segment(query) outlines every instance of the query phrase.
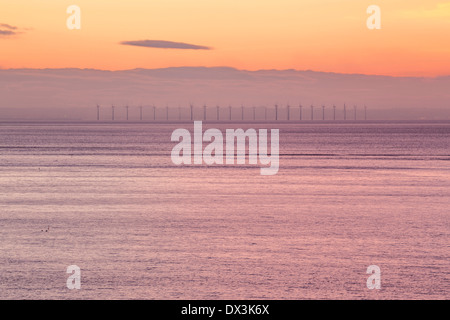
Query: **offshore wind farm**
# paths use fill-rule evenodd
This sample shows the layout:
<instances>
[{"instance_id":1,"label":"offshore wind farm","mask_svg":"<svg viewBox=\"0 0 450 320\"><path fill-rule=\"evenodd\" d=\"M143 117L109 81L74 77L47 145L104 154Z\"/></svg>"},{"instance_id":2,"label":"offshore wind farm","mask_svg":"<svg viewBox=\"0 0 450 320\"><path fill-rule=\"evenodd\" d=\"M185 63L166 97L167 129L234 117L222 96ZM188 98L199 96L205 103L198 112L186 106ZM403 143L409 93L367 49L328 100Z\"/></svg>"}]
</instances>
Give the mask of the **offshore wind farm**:
<instances>
[{"instance_id":1,"label":"offshore wind farm","mask_svg":"<svg viewBox=\"0 0 450 320\"><path fill-rule=\"evenodd\" d=\"M250 107L242 106L234 108L232 106L222 107L218 106L212 107L204 106L195 108L192 104L188 107L172 107L167 106L163 107L151 106L125 106L111 105L111 107L96 105L96 121L152 121L181 122L201 120L211 122L222 122L226 121L230 122L239 121L255 122L280 121L305 121L303 117L301 104L296 108L291 107L291 105L281 106L277 104L272 107L262 106L254 106ZM336 105L333 105L333 112L325 112L326 107L322 105L322 114L321 118L315 120L347 120L345 108L342 108L340 117L336 113ZM355 107L352 120L368 120L367 115L367 106L364 106L364 113L358 114ZM312 106L311 111L311 120L314 120L314 110ZM121 114L119 110L123 110Z\"/></svg>"}]
</instances>

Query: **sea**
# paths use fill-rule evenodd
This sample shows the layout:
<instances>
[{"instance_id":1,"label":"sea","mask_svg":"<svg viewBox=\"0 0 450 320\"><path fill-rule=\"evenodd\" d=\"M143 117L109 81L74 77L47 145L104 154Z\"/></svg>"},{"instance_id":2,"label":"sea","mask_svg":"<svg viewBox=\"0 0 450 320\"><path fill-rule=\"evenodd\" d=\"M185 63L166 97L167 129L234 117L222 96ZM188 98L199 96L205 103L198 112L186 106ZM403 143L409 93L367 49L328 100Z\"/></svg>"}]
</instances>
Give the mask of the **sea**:
<instances>
[{"instance_id":1,"label":"sea","mask_svg":"<svg viewBox=\"0 0 450 320\"><path fill-rule=\"evenodd\" d=\"M249 164L221 165L175 165L171 159L171 152L176 143L170 140L174 129L183 128L193 132L193 122L0 122L0 299L194 299L262 299L291 300L318 299L450 299L450 122L440 121L393 122L379 121L203 122L204 129L279 129L279 172L274 175L260 175L260 165ZM78 266L80 289L68 288L68 266ZM368 286L368 266L378 266L380 289Z\"/></svg>"}]
</instances>

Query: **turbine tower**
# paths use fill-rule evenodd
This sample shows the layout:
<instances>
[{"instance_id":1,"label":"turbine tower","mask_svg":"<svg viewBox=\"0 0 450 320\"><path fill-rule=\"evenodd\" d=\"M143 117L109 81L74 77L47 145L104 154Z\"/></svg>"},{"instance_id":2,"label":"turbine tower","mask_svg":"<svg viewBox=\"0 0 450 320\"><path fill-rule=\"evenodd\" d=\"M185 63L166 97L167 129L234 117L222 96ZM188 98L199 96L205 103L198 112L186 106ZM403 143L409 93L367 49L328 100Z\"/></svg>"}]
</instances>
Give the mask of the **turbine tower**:
<instances>
[{"instance_id":1,"label":"turbine tower","mask_svg":"<svg viewBox=\"0 0 450 320\"><path fill-rule=\"evenodd\" d=\"M315 106L311 105L311 120L314 120L314 107Z\"/></svg>"},{"instance_id":2,"label":"turbine tower","mask_svg":"<svg viewBox=\"0 0 450 320\"><path fill-rule=\"evenodd\" d=\"M367 119L367 107L368 106L364 105L364 118L365 122Z\"/></svg>"},{"instance_id":3,"label":"turbine tower","mask_svg":"<svg viewBox=\"0 0 450 320\"><path fill-rule=\"evenodd\" d=\"M220 119L220 106L216 106L217 110L217 121L221 120Z\"/></svg>"},{"instance_id":4,"label":"turbine tower","mask_svg":"<svg viewBox=\"0 0 450 320\"><path fill-rule=\"evenodd\" d=\"M229 109L229 119L231 122L232 116L232 107L230 104Z\"/></svg>"},{"instance_id":5,"label":"turbine tower","mask_svg":"<svg viewBox=\"0 0 450 320\"><path fill-rule=\"evenodd\" d=\"M100 107L101 106L97 105L97 121L99 121L100 117Z\"/></svg>"},{"instance_id":6,"label":"turbine tower","mask_svg":"<svg viewBox=\"0 0 450 320\"><path fill-rule=\"evenodd\" d=\"M140 107L140 120L142 121L143 120L143 116L142 109L144 107L140 106L139 109Z\"/></svg>"},{"instance_id":7,"label":"turbine tower","mask_svg":"<svg viewBox=\"0 0 450 320\"><path fill-rule=\"evenodd\" d=\"M242 122L244 119L244 107L245 106L241 105L241 118Z\"/></svg>"},{"instance_id":8,"label":"turbine tower","mask_svg":"<svg viewBox=\"0 0 450 320\"><path fill-rule=\"evenodd\" d=\"M278 106L276 103L275 108L275 120L278 120Z\"/></svg>"},{"instance_id":9,"label":"turbine tower","mask_svg":"<svg viewBox=\"0 0 450 320\"><path fill-rule=\"evenodd\" d=\"M129 120L128 116L128 112L129 108L128 105L124 108L126 108L126 120L128 121Z\"/></svg>"},{"instance_id":10,"label":"turbine tower","mask_svg":"<svg viewBox=\"0 0 450 320\"><path fill-rule=\"evenodd\" d=\"M325 107L326 106L322 105L322 112L323 110L322 114L323 118L322 116L322 120L325 120Z\"/></svg>"},{"instance_id":11,"label":"turbine tower","mask_svg":"<svg viewBox=\"0 0 450 320\"><path fill-rule=\"evenodd\" d=\"M114 111L115 108L113 104L112 107L112 120L114 121L115 120Z\"/></svg>"},{"instance_id":12,"label":"turbine tower","mask_svg":"<svg viewBox=\"0 0 450 320\"><path fill-rule=\"evenodd\" d=\"M153 120L156 121L156 106L153 105Z\"/></svg>"},{"instance_id":13,"label":"turbine tower","mask_svg":"<svg viewBox=\"0 0 450 320\"><path fill-rule=\"evenodd\" d=\"M333 105L333 120L336 120L336 107L337 106Z\"/></svg>"},{"instance_id":14,"label":"turbine tower","mask_svg":"<svg viewBox=\"0 0 450 320\"><path fill-rule=\"evenodd\" d=\"M166 121L170 120L169 119L169 108L167 104L166 106Z\"/></svg>"},{"instance_id":15,"label":"turbine tower","mask_svg":"<svg viewBox=\"0 0 450 320\"><path fill-rule=\"evenodd\" d=\"M346 105L344 102L344 120L346 120Z\"/></svg>"},{"instance_id":16,"label":"turbine tower","mask_svg":"<svg viewBox=\"0 0 450 320\"><path fill-rule=\"evenodd\" d=\"M194 105L190 104L190 120L193 121L193 106Z\"/></svg>"},{"instance_id":17,"label":"turbine tower","mask_svg":"<svg viewBox=\"0 0 450 320\"><path fill-rule=\"evenodd\" d=\"M290 106L288 103L287 108L287 119L289 122L290 118Z\"/></svg>"},{"instance_id":18,"label":"turbine tower","mask_svg":"<svg viewBox=\"0 0 450 320\"><path fill-rule=\"evenodd\" d=\"M206 121L206 110L207 106L205 104L203 107L204 111L203 109L204 112L203 113L203 120Z\"/></svg>"},{"instance_id":19,"label":"turbine tower","mask_svg":"<svg viewBox=\"0 0 450 320\"><path fill-rule=\"evenodd\" d=\"M357 107L358 106L354 105L354 118L355 122L357 118Z\"/></svg>"},{"instance_id":20,"label":"turbine tower","mask_svg":"<svg viewBox=\"0 0 450 320\"><path fill-rule=\"evenodd\" d=\"M253 121L257 120L256 119L256 107L255 106L251 107L253 108Z\"/></svg>"},{"instance_id":21,"label":"turbine tower","mask_svg":"<svg viewBox=\"0 0 450 320\"><path fill-rule=\"evenodd\" d=\"M302 109L303 107L300 103L299 108L299 119L301 122L302 118Z\"/></svg>"}]
</instances>

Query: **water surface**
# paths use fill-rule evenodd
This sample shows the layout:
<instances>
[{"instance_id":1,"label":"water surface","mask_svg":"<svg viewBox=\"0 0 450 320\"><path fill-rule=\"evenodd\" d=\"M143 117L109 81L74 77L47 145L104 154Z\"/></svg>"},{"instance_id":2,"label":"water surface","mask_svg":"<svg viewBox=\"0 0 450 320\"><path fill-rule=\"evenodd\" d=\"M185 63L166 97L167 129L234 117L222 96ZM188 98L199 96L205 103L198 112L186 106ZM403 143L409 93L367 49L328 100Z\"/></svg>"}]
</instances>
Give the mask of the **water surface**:
<instances>
[{"instance_id":1,"label":"water surface","mask_svg":"<svg viewBox=\"0 0 450 320\"><path fill-rule=\"evenodd\" d=\"M193 123L164 124L140 123L0 123L0 299L438 299L449 299L450 123L379 123L280 123L204 124L204 128L280 128L280 170L275 176L261 176L259 166L245 165L223 166L174 166L170 158L170 151L175 144L169 140L173 129L182 127L192 130ZM382 290L368 290L366 269L370 264L381 267ZM66 267L77 264L81 269L82 290L68 290Z\"/></svg>"}]
</instances>

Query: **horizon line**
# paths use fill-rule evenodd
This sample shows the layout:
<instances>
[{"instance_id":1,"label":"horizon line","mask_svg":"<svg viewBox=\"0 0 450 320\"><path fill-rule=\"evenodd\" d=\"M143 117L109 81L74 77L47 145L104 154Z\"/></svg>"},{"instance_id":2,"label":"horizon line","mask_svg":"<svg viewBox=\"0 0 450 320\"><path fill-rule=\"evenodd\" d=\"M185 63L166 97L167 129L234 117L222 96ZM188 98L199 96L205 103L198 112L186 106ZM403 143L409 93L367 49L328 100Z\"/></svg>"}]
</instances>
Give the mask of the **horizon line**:
<instances>
[{"instance_id":1,"label":"horizon line","mask_svg":"<svg viewBox=\"0 0 450 320\"><path fill-rule=\"evenodd\" d=\"M432 79L450 77L450 74L437 75L433 76L423 76L416 75L406 76L398 75L400 76L381 74L350 73L345 73L330 71L321 71L309 69L292 69L294 68L286 69L257 69L253 70L245 69L241 69L229 66L225 66L173 66L169 67L149 68L138 67L134 68L124 69L119 69L113 70L107 69L87 68L73 67L51 68L47 67L41 68L32 68L28 67L18 68L4 68L0 67L0 71L30 70L89 70L93 71L114 72L119 72L141 70L155 70L178 69L186 68L195 69L231 69L236 71L249 72L262 72L273 71L284 72L288 71L293 72L308 72L343 75L364 76L384 77L395 78L417 78Z\"/></svg>"}]
</instances>

